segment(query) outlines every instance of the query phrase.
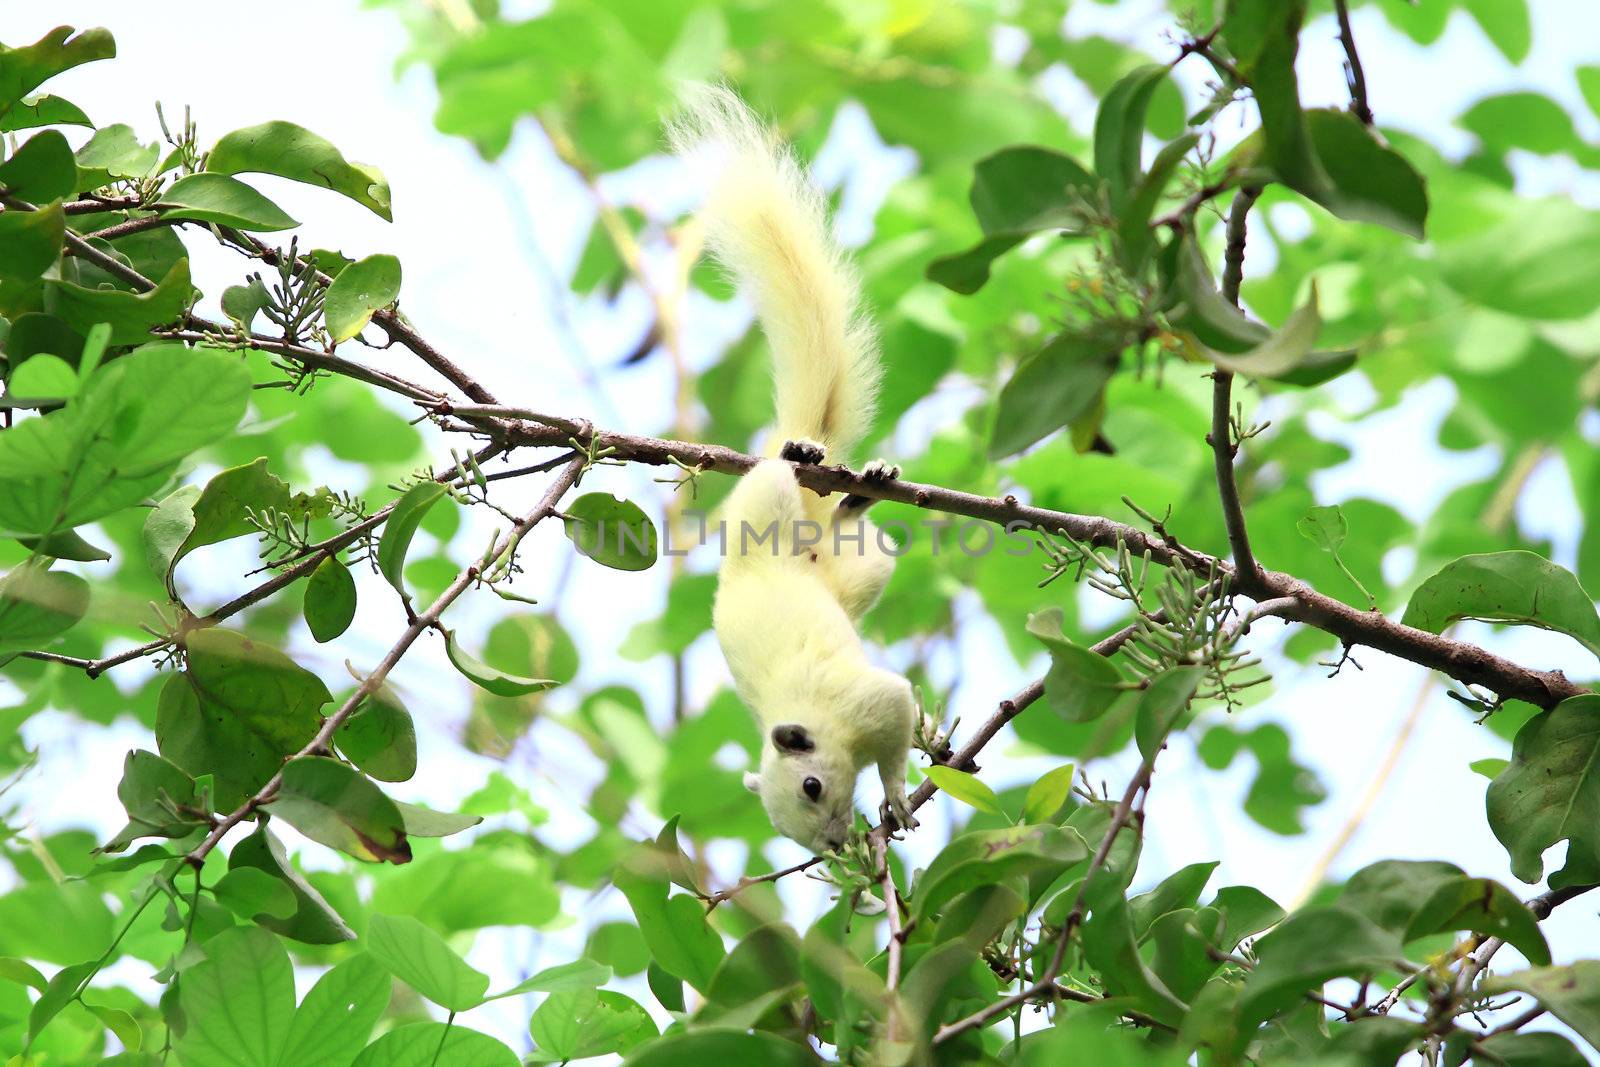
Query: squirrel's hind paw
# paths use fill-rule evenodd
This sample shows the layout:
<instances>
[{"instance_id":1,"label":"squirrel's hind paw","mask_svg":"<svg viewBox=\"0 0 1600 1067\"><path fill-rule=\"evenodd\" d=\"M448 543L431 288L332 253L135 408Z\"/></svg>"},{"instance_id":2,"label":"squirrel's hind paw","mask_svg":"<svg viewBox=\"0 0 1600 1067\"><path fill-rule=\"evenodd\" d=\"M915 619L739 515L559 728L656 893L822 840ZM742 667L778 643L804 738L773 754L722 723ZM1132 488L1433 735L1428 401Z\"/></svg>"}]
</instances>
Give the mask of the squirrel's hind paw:
<instances>
[{"instance_id":1,"label":"squirrel's hind paw","mask_svg":"<svg viewBox=\"0 0 1600 1067\"><path fill-rule=\"evenodd\" d=\"M917 828L920 824L913 814L908 799L902 791L897 794L887 797L880 807L880 822L886 821L892 816L894 821L901 830L909 831Z\"/></svg>"},{"instance_id":2,"label":"squirrel's hind paw","mask_svg":"<svg viewBox=\"0 0 1600 1067\"><path fill-rule=\"evenodd\" d=\"M798 463L819 464L824 460L826 453L825 447L819 443L804 439L786 441L779 452L779 457L784 460Z\"/></svg>"},{"instance_id":3,"label":"squirrel's hind paw","mask_svg":"<svg viewBox=\"0 0 1600 1067\"><path fill-rule=\"evenodd\" d=\"M861 472L862 478L869 482L882 484L899 479L901 472L901 468L882 459L875 459L864 466Z\"/></svg>"}]
</instances>

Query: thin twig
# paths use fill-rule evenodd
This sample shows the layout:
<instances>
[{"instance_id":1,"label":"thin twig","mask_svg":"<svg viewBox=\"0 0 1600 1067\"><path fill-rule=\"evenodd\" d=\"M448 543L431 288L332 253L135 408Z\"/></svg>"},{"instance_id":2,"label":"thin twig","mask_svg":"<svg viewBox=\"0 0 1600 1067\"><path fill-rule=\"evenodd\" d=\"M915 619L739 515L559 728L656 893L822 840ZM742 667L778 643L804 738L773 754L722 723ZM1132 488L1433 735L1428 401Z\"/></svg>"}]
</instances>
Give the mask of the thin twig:
<instances>
[{"instance_id":1,"label":"thin twig","mask_svg":"<svg viewBox=\"0 0 1600 1067\"><path fill-rule=\"evenodd\" d=\"M1339 39L1346 55L1345 68L1347 84L1351 99L1350 110L1364 125L1371 126L1374 122L1374 117L1369 105L1366 80L1352 30L1347 0L1335 0L1335 9L1339 30Z\"/></svg>"},{"instance_id":2,"label":"thin twig","mask_svg":"<svg viewBox=\"0 0 1600 1067\"><path fill-rule=\"evenodd\" d=\"M326 719L316 735L291 760L326 752L336 731L363 702L376 691L422 633L437 625L444 611L480 578L480 564L475 562L463 569L430 606L415 617L377 666L333 714ZM579 457L572 460L554 480L535 508L516 524L499 543L498 551L507 551L542 520L554 513L561 498L575 483L584 466L584 459ZM185 858L197 868L230 830L273 799L282 782L283 772L279 771L252 796L221 820Z\"/></svg>"}]
</instances>

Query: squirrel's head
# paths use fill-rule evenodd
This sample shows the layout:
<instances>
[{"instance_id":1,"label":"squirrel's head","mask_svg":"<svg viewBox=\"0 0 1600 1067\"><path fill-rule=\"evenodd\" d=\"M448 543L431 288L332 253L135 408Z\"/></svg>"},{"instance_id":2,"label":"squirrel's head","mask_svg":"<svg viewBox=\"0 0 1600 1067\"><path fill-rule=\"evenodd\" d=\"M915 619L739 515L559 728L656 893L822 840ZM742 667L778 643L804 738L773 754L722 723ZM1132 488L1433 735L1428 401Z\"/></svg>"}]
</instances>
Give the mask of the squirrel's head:
<instances>
[{"instance_id":1,"label":"squirrel's head","mask_svg":"<svg viewBox=\"0 0 1600 1067\"><path fill-rule=\"evenodd\" d=\"M773 727L763 748L759 774L746 772L745 786L759 795L772 823L779 832L815 852L840 848L848 835L854 815L855 766L847 751L832 751L815 734L799 724L787 723Z\"/></svg>"}]
</instances>

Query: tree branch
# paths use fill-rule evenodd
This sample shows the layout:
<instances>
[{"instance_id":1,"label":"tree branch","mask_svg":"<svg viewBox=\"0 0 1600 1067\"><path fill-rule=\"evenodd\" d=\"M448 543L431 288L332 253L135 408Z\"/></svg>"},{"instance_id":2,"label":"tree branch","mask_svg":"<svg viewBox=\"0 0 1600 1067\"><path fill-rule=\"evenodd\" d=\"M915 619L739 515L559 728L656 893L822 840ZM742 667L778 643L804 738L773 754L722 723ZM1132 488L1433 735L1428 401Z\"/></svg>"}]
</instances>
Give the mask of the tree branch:
<instances>
[{"instance_id":1,"label":"tree branch","mask_svg":"<svg viewBox=\"0 0 1600 1067\"><path fill-rule=\"evenodd\" d=\"M334 713L325 720L315 737L290 759L297 759L328 751L332 739L341 724L370 696L375 692L421 634L436 625L445 610L479 578L479 563L475 562L465 567L426 610L416 616L378 665ZM541 521L553 513L561 498L575 483L586 462L581 456L572 460L556 478L534 509L516 523L497 547L500 552L508 550ZM282 782L281 770L239 807L219 821L201 842L184 858L197 868L229 831L274 797Z\"/></svg>"}]
</instances>

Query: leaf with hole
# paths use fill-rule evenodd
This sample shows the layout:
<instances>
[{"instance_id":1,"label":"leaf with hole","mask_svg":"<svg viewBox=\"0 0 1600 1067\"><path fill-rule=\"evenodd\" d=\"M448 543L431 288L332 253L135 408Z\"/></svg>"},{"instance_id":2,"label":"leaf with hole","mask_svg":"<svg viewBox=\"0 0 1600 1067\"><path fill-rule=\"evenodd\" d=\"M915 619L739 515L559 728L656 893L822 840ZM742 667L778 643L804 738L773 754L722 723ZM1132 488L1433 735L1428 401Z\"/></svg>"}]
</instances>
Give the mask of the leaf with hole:
<instances>
[{"instance_id":1,"label":"leaf with hole","mask_svg":"<svg viewBox=\"0 0 1600 1067\"><path fill-rule=\"evenodd\" d=\"M0 116L4 115L34 89L55 75L82 64L114 57L117 52L111 32L100 27L77 32L70 26L60 26L50 31L34 44L20 47L0 47Z\"/></svg>"},{"instance_id":2,"label":"leaf with hole","mask_svg":"<svg viewBox=\"0 0 1600 1067\"><path fill-rule=\"evenodd\" d=\"M334 145L311 131L286 121L273 121L227 133L213 148L206 159L206 171L227 175L249 172L267 173L338 192L364 205L387 221L392 221L390 187L380 172L369 165L347 161Z\"/></svg>"},{"instance_id":3,"label":"leaf with hole","mask_svg":"<svg viewBox=\"0 0 1600 1067\"><path fill-rule=\"evenodd\" d=\"M625 994L586 988L560 991L548 996L535 1011L529 1023L530 1034L541 1052L561 1062L610 1054L625 1054L658 1034L656 1027L644 1009Z\"/></svg>"}]
</instances>

